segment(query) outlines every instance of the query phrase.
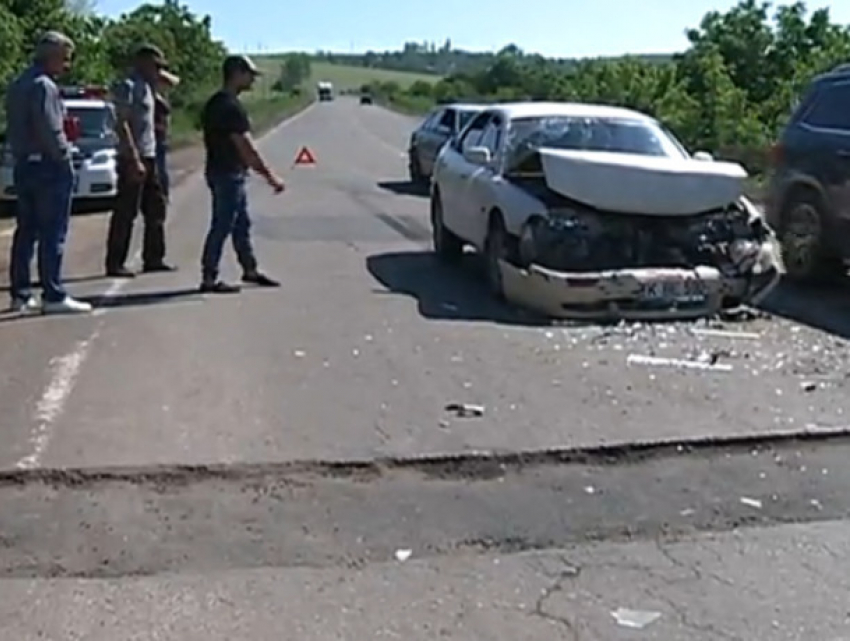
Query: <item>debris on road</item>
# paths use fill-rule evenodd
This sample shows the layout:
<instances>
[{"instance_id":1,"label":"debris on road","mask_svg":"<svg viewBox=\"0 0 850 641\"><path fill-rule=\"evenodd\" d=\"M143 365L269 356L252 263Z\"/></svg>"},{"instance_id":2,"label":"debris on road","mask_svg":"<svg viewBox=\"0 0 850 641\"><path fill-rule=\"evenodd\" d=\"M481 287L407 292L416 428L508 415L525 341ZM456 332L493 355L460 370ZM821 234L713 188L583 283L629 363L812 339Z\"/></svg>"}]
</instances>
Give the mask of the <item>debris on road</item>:
<instances>
[{"instance_id":1,"label":"debris on road","mask_svg":"<svg viewBox=\"0 0 850 641\"><path fill-rule=\"evenodd\" d=\"M655 622L661 617L661 613L652 611L646 611L634 610L623 608L619 608L611 613L615 620L620 626L635 629L642 629Z\"/></svg>"},{"instance_id":2,"label":"debris on road","mask_svg":"<svg viewBox=\"0 0 850 641\"><path fill-rule=\"evenodd\" d=\"M635 354L630 354L627 358L627 364L633 365L636 364L650 366L665 366L686 369L706 370L728 372L732 371L732 366L728 364L713 362L710 360L690 360L650 356Z\"/></svg>"},{"instance_id":3,"label":"debris on road","mask_svg":"<svg viewBox=\"0 0 850 641\"><path fill-rule=\"evenodd\" d=\"M751 332L747 332L709 328L697 328L699 327L690 329L692 334L700 336L716 337L723 338L756 340L762 338L761 334Z\"/></svg>"},{"instance_id":4,"label":"debris on road","mask_svg":"<svg viewBox=\"0 0 850 641\"><path fill-rule=\"evenodd\" d=\"M451 403L445 406L446 412L451 412L455 414L460 418L483 417L485 410L484 406L462 403Z\"/></svg>"},{"instance_id":5,"label":"debris on road","mask_svg":"<svg viewBox=\"0 0 850 641\"><path fill-rule=\"evenodd\" d=\"M408 549L398 549L395 553L395 557L399 562L403 562L409 559L412 554L412 550Z\"/></svg>"},{"instance_id":6,"label":"debris on road","mask_svg":"<svg viewBox=\"0 0 850 641\"><path fill-rule=\"evenodd\" d=\"M762 509L763 505L761 501L759 500L746 497L741 497L740 502L743 504L756 509Z\"/></svg>"}]
</instances>

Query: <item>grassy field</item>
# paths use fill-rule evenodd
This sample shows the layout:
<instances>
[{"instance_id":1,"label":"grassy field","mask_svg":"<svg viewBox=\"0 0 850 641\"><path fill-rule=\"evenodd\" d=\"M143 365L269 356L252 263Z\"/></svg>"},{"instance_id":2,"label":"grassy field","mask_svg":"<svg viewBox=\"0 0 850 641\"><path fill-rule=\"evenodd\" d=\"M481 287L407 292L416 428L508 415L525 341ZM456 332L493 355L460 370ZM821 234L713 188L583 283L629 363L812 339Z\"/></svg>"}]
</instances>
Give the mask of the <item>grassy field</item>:
<instances>
[{"instance_id":1,"label":"grassy field","mask_svg":"<svg viewBox=\"0 0 850 641\"><path fill-rule=\"evenodd\" d=\"M323 62L312 62L311 67L312 74L307 83L307 87L312 89L318 81L327 81L332 82L338 92L348 89L357 89L364 84L372 82L396 82L403 88L407 88L415 82L421 80L426 82L433 83L439 80L439 76L433 75L362 67L339 65ZM281 63L281 56L258 56L253 59L265 73L266 82L273 83L279 74Z\"/></svg>"}]
</instances>

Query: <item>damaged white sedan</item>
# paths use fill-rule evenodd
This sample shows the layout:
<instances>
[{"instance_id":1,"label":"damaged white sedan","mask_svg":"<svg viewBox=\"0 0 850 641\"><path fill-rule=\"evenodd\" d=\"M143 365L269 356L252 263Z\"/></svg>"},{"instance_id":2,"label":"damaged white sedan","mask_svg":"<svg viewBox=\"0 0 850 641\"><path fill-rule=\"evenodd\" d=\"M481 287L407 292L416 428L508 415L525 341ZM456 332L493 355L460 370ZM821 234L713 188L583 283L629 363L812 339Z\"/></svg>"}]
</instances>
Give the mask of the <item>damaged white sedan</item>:
<instances>
[{"instance_id":1,"label":"damaged white sedan","mask_svg":"<svg viewBox=\"0 0 850 641\"><path fill-rule=\"evenodd\" d=\"M676 139L654 119L629 109L582 104L533 103L496 104L475 117L438 155L431 187L431 218L435 251L444 260L457 261L468 244L484 254L489 287L495 295L555 317L586 319L634 319L695 318L758 302L779 282L781 267L775 236L758 211L742 194L747 174L739 164L715 161L701 153L692 157Z\"/></svg>"}]
</instances>

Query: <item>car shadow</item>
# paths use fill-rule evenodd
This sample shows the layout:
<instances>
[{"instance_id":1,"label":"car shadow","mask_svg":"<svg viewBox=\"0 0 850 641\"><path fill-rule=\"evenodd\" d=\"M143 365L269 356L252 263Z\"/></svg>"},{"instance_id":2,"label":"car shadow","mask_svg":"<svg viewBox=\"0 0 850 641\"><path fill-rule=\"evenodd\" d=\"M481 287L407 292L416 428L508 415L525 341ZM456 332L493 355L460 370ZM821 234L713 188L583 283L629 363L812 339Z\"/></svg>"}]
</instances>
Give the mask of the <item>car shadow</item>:
<instances>
[{"instance_id":1,"label":"car shadow","mask_svg":"<svg viewBox=\"0 0 850 641\"><path fill-rule=\"evenodd\" d=\"M801 285L784 279L758 308L773 315L823 331L844 339L850 339L850 299L848 295L850 280L845 278L823 285Z\"/></svg>"},{"instance_id":2,"label":"car shadow","mask_svg":"<svg viewBox=\"0 0 850 641\"><path fill-rule=\"evenodd\" d=\"M441 263L433 253L420 251L377 254L367 257L366 264L369 273L392 294L407 295L417 300L419 312L424 318L432 320L484 321L507 325L536 326L548 326L552 324L551 320L529 311L495 300L487 291L480 276L481 267L477 254L467 255L459 266L449 266Z\"/></svg>"},{"instance_id":3,"label":"car shadow","mask_svg":"<svg viewBox=\"0 0 850 641\"><path fill-rule=\"evenodd\" d=\"M382 189L391 192L397 195L415 196L424 198L429 197L430 192L428 183L416 183L408 181L381 181L376 184Z\"/></svg>"}]
</instances>

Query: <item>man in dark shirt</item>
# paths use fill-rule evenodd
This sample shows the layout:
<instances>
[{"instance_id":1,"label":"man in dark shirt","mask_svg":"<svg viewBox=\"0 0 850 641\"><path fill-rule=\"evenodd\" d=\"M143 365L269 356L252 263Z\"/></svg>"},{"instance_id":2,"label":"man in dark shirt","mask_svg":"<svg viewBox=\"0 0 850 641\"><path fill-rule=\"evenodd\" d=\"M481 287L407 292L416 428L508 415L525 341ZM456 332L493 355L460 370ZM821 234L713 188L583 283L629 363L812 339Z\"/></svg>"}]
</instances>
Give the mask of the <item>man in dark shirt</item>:
<instances>
[{"instance_id":1,"label":"man in dark shirt","mask_svg":"<svg viewBox=\"0 0 850 641\"><path fill-rule=\"evenodd\" d=\"M250 236L250 220L247 205L246 183L248 170L252 169L264 177L276 194L284 191L284 183L268 166L258 152L250 134L251 127L248 114L238 98L241 93L251 88L259 72L251 60L245 56L234 55L226 58L223 64L223 87L212 96L204 106L202 117L203 138L206 151L205 176L212 195L212 215L210 228L204 244L202 259L202 292L221 293L234 293L240 291L240 287L219 280L218 275L224 244L230 235L243 273L243 282L274 288L280 284L259 271Z\"/></svg>"},{"instance_id":2,"label":"man in dark shirt","mask_svg":"<svg viewBox=\"0 0 850 641\"><path fill-rule=\"evenodd\" d=\"M42 311L49 313L84 313L92 311L91 304L68 297L62 283L61 272L65 243L68 232L75 177L71 156L71 145L65 132L66 109L55 79L69 71L74 50L73 42L63 34L51 31L44 34L37 43L34 63L9 85L6 98L8 140L14 160L14 183L17 196L16 227L13 238L10 265L12 309L23 312L37 312L38 305L31 293L30 266L37 242L38 246L38 268L43 291Z\"/></svg>"},{"instance_id":3,"label":"man in dark shirt","mask_svg":"<svg viewBox=\"0 0 850 641\"><path fill-rule=\"evenodd\" d=\"M131 278L135 276L126 266L134 223L140 209L144 220L144 229L142 259L144 272L173 272L173 267L165 263L165 223L167 204L163 193L156 161L155 106L153 87L157 80L159 72L166 64L163 52L154 45L144 44L134 52L132 73L113 84L113 102L117 117L116 121L119 144L117 167L118 178L117 195L109 225L105 265L107 275L113 277Z\"/></svg>"}]
</instances>

